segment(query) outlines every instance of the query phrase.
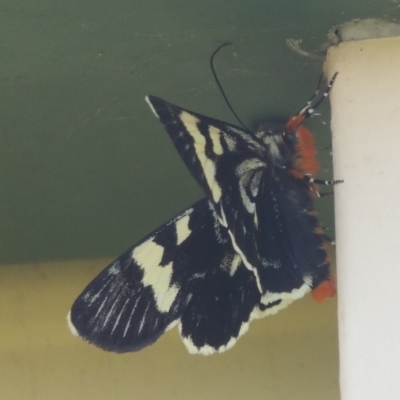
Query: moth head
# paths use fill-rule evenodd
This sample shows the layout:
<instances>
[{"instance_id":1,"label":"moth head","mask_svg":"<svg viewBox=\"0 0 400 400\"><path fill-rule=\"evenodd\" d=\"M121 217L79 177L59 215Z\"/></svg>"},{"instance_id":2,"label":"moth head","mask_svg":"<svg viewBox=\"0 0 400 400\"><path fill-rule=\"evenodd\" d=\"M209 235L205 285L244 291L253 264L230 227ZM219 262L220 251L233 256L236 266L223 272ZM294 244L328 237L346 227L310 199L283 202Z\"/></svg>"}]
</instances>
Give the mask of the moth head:
<instances>
[{"instance_id":1,"label":"moth head","mask_svg":"<svg viewBox=\"0 0 400 400\"><path fill-rule=\"evenodd\" d=\"M296 145L298 141L298 136L297 132L290 132L290 135L286 131L287 123L282 120L270 120L260 125L255 134L260 140L262 140L267 150L269 158L275 167L282 168L286 168L296 153Z\"/></svg>"}]
</instances>

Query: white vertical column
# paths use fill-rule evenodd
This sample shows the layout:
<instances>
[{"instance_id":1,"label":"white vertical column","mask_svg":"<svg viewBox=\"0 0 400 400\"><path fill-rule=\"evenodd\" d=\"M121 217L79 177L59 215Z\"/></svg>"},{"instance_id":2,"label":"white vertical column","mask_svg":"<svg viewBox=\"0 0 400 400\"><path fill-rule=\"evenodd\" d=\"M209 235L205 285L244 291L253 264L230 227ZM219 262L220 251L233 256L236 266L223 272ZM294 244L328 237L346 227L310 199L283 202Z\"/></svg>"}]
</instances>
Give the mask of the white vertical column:
<instances>
[{"instance_id":1,"label":"white vertical column","mask_svg":"<svg viewBox=\"0 0 400 400\"><path fill-rule=\"evenodd\" d=\"M345 182L335 187L336 237L339 313L340 371L341 400L400 400L400 37L343 43L329 50L326 65L328 80L337 70L338 76L331 93L333 145L335 179L343 178Z\"/></svg>"}]
</instances>

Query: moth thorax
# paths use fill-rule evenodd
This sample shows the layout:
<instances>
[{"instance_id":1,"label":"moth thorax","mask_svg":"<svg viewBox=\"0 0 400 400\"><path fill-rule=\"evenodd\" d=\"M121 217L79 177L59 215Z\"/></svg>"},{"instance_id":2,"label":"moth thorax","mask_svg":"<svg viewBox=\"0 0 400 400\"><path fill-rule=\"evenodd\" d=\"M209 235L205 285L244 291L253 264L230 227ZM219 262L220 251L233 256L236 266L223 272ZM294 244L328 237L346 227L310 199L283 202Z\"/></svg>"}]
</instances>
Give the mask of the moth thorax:
<instances>
[{"instance_id":1,"label":"moth thorax","mask_svg":"<svg viewBox=\"0 0 400 400\"><path fill-rule=\"evenodd\" d=\"M268 155L268 157L272 163L276 166L282 166L287 158L287 148L284 142L282 135L265 135L263 138L264 145L265 144Z\"/></svg>"}]
</instances>

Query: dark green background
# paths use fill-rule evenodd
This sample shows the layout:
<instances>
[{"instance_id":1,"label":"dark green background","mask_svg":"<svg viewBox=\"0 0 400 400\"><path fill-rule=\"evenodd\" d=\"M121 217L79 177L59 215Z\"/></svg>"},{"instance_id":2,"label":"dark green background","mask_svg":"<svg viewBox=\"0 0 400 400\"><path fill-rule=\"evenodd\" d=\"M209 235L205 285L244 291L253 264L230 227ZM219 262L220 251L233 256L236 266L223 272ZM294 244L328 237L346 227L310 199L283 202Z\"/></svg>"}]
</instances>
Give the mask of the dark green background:
<instances>
[{"instance_id":1,"label":"dark green background","mask_svg":"<svg viewBox=\"0 0 400 400\"><path fill-rule=\"evenodd\" d=\"M0 263L108 257L116 256L147 233L199 198L201 193L181 162L167 136L144 102L145 94L154 94L192 110L223 120L235 122L215 85L209 67L209 57L217 46L226 41L234 42L234 48L226 48L218 55L216 66L221 81L231 102L242 119L249 125L264 117L289 116L298 111L314 90L323 63L294 54L285 45L286 38L303 38L303 48L314 51L326 40L326 34L332 26L355 18L376 17L395 10L397 6L390 1L363 0L351 1L243 0L239 1L147 0L98 0L38 1L2 0L0 8ZM329 122L329 107L326 103L321 111L322 115L311 122L320 149L330 144L329 130L321 121ZM323 198L318 204L323 224L332 227L332 199ZM319 154L323 166L320 177L332 177L329 150Z\"/></svg>"}]
</instances>

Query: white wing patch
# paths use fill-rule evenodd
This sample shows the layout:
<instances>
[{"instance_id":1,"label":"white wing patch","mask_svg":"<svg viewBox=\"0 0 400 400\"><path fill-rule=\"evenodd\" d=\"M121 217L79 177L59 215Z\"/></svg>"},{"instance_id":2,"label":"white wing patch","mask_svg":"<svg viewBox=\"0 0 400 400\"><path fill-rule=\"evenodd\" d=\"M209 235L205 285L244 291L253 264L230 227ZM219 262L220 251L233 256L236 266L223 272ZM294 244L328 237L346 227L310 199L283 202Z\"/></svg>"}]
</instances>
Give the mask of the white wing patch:
<instances>
[{"instance_id":1,"label":"white wing patch","mask_svg":"<svg viewBox=\"0 0 400 400\"><path fill-rule=\"evenodd\" d=\"M223 153L223 148L221 142L221 131L217 128L213 126L210 126L209 129L209 134L212 141L213 146L213 150L216 155L222 155Z\"/></svg>"},{"instance_id":2,"label":"white wing patch","mask_svg":"<svg viewBox=\"0 0 400 400\"><path fill-rule=\"evenodd\" d=\"M227 135L224 135L224 141L227 146L229 151L232 152L234 152L236 149L236 142L232 139L227 136Z\"/></svg>"},{"instance_id":3,"label":"white wing patch","mask_svg":"<svg viewBox=\"0 0 400 400\"><path fill-rule=\"evenodd\" d=\"M78 331L75 327L71 320L71 311L69 311L67 317L67 324L69 329L73 336L78 337L80 337L80 335Z\"/></svg>"},{"instance_id":4,"label":"white wing patch","mask_svg":"<svg viewBox=\"0 0 400 400\"><path fill-rule=\"evenodd\" d=\"M190 235L191 231L189 227L190 214L188 214L181 218L176 221L175 225L177 238L177 243L175 244L179 245L185 241Z\"/></svg>"},{"instance_id":5,"label":"white wing patch","mask_svg":"<svg viewBox=\"0 0 400 400\"><path fill-rule=\"evenodd\" d=\"M311 291L312 281L306 277L305 276L303 285L296 289L294 289L290 292L282 292L278 293L268 292L264 293L261 299L261 304L267 305L274 302L278 300L286 301L290 300L290 302L304 297L307 293Z\"/></svg>"},{"instance_id":6,"label":"white wing patch","mask_svg":"<svg viewBox=\"0 0 400 400\"><path fill-rule=\"evenodd\" d=\"M249 197L247 193L247 189L250 189L251 193L253 197L257 196L260 185L260 182L263 174L263 170L266 166L264 162L263 162L257 158L252 158L244 161L236 167L235 173L239 180L239 188L242 202L246 209L249 213L254 214L255 210L255 204Z\"/></svg>"},{"instance_id":7,"label":"white wing patch","mask_svg":"<svg viewBox=\"0 0 400 400\"><path fill-rule=\"evenodd\" d=\"M152 104L150 99L149 96L145 96L145 100L149 106L154 115L159 119L159 116L157 112L153 106L153 104Z\"/></svg>"},{"instance_id":8,"label":"white wing patch","mask_svg":"<svg viewBox=\"0 0 400 400\"><path fill-rule=\"evenodd\" d=\"M230 272L230 276L233 276L237 270L240 265L242 261L241 256L240 258L239 254L236 254L233 259L231 263L230 269L229 274Z\"/></svg>"},{"instance_id":9,"label":"white wing patch","mask_svg":"<svg viewBox=\"0 0 400 400\"><path fill-rule=\"evenodd\" d=\"M239 331L238 336L232 336L226 344L216 348L209 345L205 345L201 347L197 347L193 342L190 337L186 337L182 336L181 324L179 324L179 331L183 342L187 349L190 354L201 354L205 356L211 355L217 353L221 353L226 351L230 349L236 344L237 340L247 332L249 328L249 320L242 323Z\"/></svg>"},{"instance_id":10,"label":"white wing patch","mask_svg":"<svg viewBox=\"0 0 400 400\"><path fill-rule=\"evenodd\" d=\"M243 262L245 266L248 270L252 271L256 279L257 286L261 294L262 292L263 294L263 289L261 283L257 268L252 265L247 259L245 255L238 245L237 246L236 240L233 234L229 229L228 233L230 237L234 250L240 255Z\"/></svg>"},{"instance_id":11,"label":"white wing patch","mask_svg":"<svg viewBox=\"0 0 400 400\"><path fill-rule=\"evenodd\" d=\"M213 199L215 203L218 203L222 195L221 189L215 178L216 170L215 163L206 156L205 148L206 146L206 139L197 128L197 124L200 122L197 118L185 111L182 111L179 117L185 126L188 132L192 137L194 141L194 146L195 152L200 163L209 188L210 188ZM209 134L218 135L218 139L212 138L214 150L221 151L222 147L219 135L219 129L218 134L214 131Z\"/></svg>"},{"instance_id":12,"label":"white wing patch","mask_svg":"<svg viewBox=\"0 0 400 400\"><path fill-rule=\"evenodd\" d=\"M305 277L305 283L297 289L293 289L292 291L287 293L283 292L279 293L275 293L267 292L262 296L261 303L267 306L270 304L280 300L280 303L261 311L257 306L251 313L250 320L263 318L269 315L275 314L281 310L285 308L293 302L303 297L311 291L312 282Z\"/></svg>"},{"instance_id":13,"label":"white wing patch","mask_svg":"<svg viewBox=\"0 0 400 400\"><path fill-rule=\"evenodd\" d=\"M134 249L132 253L132 259L139 265L143 272L142 284L145 286L150 286L153 291L157 306L160 312L168 313L178 293L179 288L171 284L171 278L173 270L173 262L163 266L160 265L164 251L164 248L153 241L153 237Z\"/></svg>"},{"instance_id":14,"label":"white wing patch","mask_svg":"<svg viewBox=\"0 0 400 400\"><path fill-rule=\"evenodd\" d=\"M221 268L228 273L231 277L234 276L242 261L242 260L239 254L234 254L233 257L230 254L225 256L221 263Z\"/></svg>"}]
</instances>

